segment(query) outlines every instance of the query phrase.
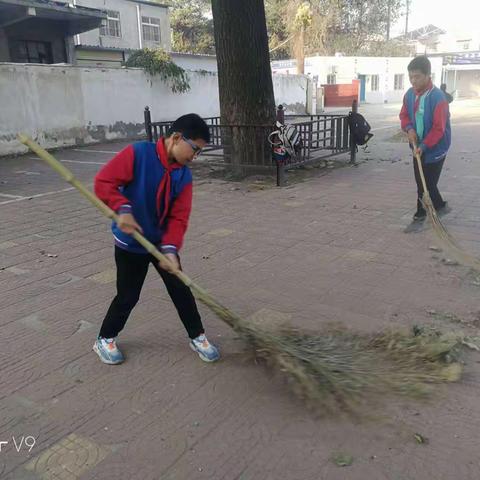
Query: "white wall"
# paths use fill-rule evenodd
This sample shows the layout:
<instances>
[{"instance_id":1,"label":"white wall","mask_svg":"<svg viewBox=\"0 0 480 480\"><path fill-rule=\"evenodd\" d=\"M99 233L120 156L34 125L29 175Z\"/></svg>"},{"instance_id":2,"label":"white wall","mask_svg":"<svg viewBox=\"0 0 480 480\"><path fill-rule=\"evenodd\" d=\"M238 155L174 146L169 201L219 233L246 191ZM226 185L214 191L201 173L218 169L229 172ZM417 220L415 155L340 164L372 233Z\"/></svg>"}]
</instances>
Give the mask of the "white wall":
<instances>
[{"instance_id":1,"label":"white wall","mask_svg":"<svg viewBox=\"0 0 480 480\"><path fill-rule=\"evenodd\" d=\"M0 63L0 156L27 151L16 139L16 133L23 132L31 136L47 148L86 144L115 139L134 138L143 135L144 107L149 105L153 121L172 120L185 113L195 112L205 117L218 116L220 112L217 75L189 71L191 91L183 94L175 94L158 78L148 76L140 69L92 68L55 65L43 65ZM276 104L287 104L287 112L306 113L307 91L308 78L291 76L284 78L280 76L275 79Z\"/></svg>"},{"instance_id":2,"label":"white wall","mask_svg":"<svg viewBox=\"0 0 480 480\"><path fill-rule=\"evenodd\" d=\"M196 112L203 116L218 116L219 109L217 77L189 72L191 90L184 94L173 94L168 86L158 79L149 77L140 69L89 68L66 66L10 64L0 64L0 156L25 151L15 138L17 132L23 132L37 139L45 147L67 146L121 138L133 138L143 134L143 110L147 105L151 108L153 121L170 120L182 114Z\"/></svg>"},{"instance_id":3,"label":"white wall","mask_svg":"<svg viewBox=\"0 0 480 480\"><path fill-rule=\"evenodd\" d=\"M218 72L217 61L216 56L212 55L204 55L188 54L171 52L171 56L174 63L186 70L203 70L211 72Z\"/></svg>"},{"instance_id":4,"label":"white wall","mask_svg":"<svg viewBox=\"0 0 480 480\"><path fill-rule=\"evenodd\" d=\"M307 97L313 94L307 90L311 81L307 75L285 75L279 74L273 76L273 83L276 105L283 104L287 114L306 113ZM174 63L186 70L195 71L204 71L214 73L218 72L217 60L215 56L211 55L200 55L176 53L170 53Z\"/></svg>"},{"instance_id":5,"label":"white wall","mask_svg":"<svg viewBox=\"0 0 480 480\"><path fill-rule=\"evenodd\" d=\"M306 75L277 75L279 74L273 76L273 85L276 105L283 104L286 114L303 114L307 113L307 106L309 103L308 97L312 95L311 88L309 91L309 83L311 82Z\"/></svg>"}]
</instances>

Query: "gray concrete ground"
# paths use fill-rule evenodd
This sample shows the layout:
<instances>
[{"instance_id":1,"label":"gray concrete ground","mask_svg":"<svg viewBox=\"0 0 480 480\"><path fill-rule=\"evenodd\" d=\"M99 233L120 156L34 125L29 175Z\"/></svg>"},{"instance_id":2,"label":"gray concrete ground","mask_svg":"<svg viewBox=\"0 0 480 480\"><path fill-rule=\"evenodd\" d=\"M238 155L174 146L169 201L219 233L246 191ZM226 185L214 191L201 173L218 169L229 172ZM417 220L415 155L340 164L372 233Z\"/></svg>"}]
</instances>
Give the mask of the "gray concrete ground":
<instances>
[{"instance_id":1,"label":"gray concrete ground","mask_svg":"<svg viewBox=\"0 0 480 480\"><path fill-rule=\"evenodd\" d=\"M0 479L150 479L421 480L477 480L480 464L478 453L480 357L470 354L462 382L448 387L430 404L418 404L395 399L389 401L387 421L355 422L330 416L315 418L286 388L284 383L247 357L231 330L202 307L208 335L222 349L222 361L211 365L202 363L188 348L186 336L155 272L150 272L140 301L118 342L128 359L121 367L103 366L90 349L114 291L113 250L108 221L37 159L31 156L0 159L0 327ZM362 108L376 133L367 153L359 152L359 166L336 169L312 169L303 181L282 189L199 177L196 182L193 215L183 254L184 270L223 302L243 316L270 320L287 319L296 325L315 329L332 320L354 328L373 330L386 325L409 325L433 321L443 325L456 319L475 332L479 322L479 279L465 268L442 261L442 254L428 248L436 244L430 229L414 234L403 234L416 205L412 165L407 146L396 138L398 105ZM478 180L480 101L465 101L453 103L454 143L440 185L453 210L444 222L464 247L480 256ZM95 172L124 144L115 143L61 151L55 154L83 181L90 185ZM339 451L354 456L351 467L339 467L330 459ZM417 432L430 439L428 444L418 444L413 435Z\"/></svg>"}]
</instances>

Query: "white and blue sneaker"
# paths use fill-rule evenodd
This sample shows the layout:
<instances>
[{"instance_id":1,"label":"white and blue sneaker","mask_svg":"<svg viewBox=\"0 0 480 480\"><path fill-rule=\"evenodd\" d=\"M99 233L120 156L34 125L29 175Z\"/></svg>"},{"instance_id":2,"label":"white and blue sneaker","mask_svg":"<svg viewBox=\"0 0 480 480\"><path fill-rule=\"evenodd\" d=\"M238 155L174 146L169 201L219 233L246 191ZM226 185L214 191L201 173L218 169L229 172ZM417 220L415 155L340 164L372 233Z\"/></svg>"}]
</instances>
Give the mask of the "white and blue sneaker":
<instances>
[{"instance_id":1,"label":"white and blue sneaker","mask_svg":"<svg viewBox=\"0 0 480 480\"><path fill-rule=\"evenodd\" d=\"M204 333L193 339L191 339L189 344L192 350L196 352L203 361L208 362L214 362L218 360L220 356L218 349L208 341Z\"/></svg>"},{"instance_id":2,"label":"white and blue sneaker","mask_svg":"<svg viewBox=\"0 0 480 480\"><path fill-rule=\"evenodd\" d=\"M96 352L100 359L103 363L113 365L122 363L124 361L124 357L122 353L118 348L116 344L115 338L108 338L98 337L96 341L93 346L93 350Z\"/></svg>"}]
</instances>

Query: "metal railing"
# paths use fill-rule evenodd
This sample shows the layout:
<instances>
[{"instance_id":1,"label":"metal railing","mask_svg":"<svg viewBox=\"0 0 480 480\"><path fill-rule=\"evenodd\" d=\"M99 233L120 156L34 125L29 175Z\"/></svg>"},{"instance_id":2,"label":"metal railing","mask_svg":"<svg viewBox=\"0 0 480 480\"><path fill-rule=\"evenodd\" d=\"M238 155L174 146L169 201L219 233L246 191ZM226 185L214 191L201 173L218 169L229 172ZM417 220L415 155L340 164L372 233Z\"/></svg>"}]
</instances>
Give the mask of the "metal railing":
<instances>
[{"instance_id":1,"label":"metal railing","mask_svg":"<svg viewBox=\"0 0 480 480\"><path fill-rule=\"evenodd\" d=\"M285 116L285 123L295 125L302 139L302 145L296 155L279 162L273 161L273 150L268 140L269 135L276 130L276 126L266 125L222 125L219 117L210 117L204 118L209 127L211 139L205 150L210 156L222 158L223 164L239 172L270 171L276 166L277 180L277 185L283 185L285 181L285 171L291 169L330 158L337 155L349 153L351 162L355 162L356 147L351 137L348 119L348 115L330 114L320 114L318 115L305 115ZM150 109L146 107L144 112L145 120L145 130L149 141L157 141L161 137L166 135L174 121L152 122ZM353 102L352 111L357 112L357 103Z\"/></svg>"}]
</instances>

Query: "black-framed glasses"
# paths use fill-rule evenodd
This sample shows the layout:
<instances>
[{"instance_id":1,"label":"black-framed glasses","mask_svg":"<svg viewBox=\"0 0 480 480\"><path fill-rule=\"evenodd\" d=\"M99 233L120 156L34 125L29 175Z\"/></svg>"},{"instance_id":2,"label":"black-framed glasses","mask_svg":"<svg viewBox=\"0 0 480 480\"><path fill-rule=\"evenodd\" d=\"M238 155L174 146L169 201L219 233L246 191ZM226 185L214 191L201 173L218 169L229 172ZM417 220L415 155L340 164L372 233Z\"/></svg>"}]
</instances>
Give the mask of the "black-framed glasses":
<instances>
[{"instance_id":1,"label":"black-framed glasses","mask_svg":"<svg viewBox=\"0 0 480 480\"><path fill-rule=\"evenodd\" d=\"M182 135L182 139L191 147L195 155L196 156L197 156L202 152L202 148L197 145L191 140Z\"/></svg>"}]
</instances>

